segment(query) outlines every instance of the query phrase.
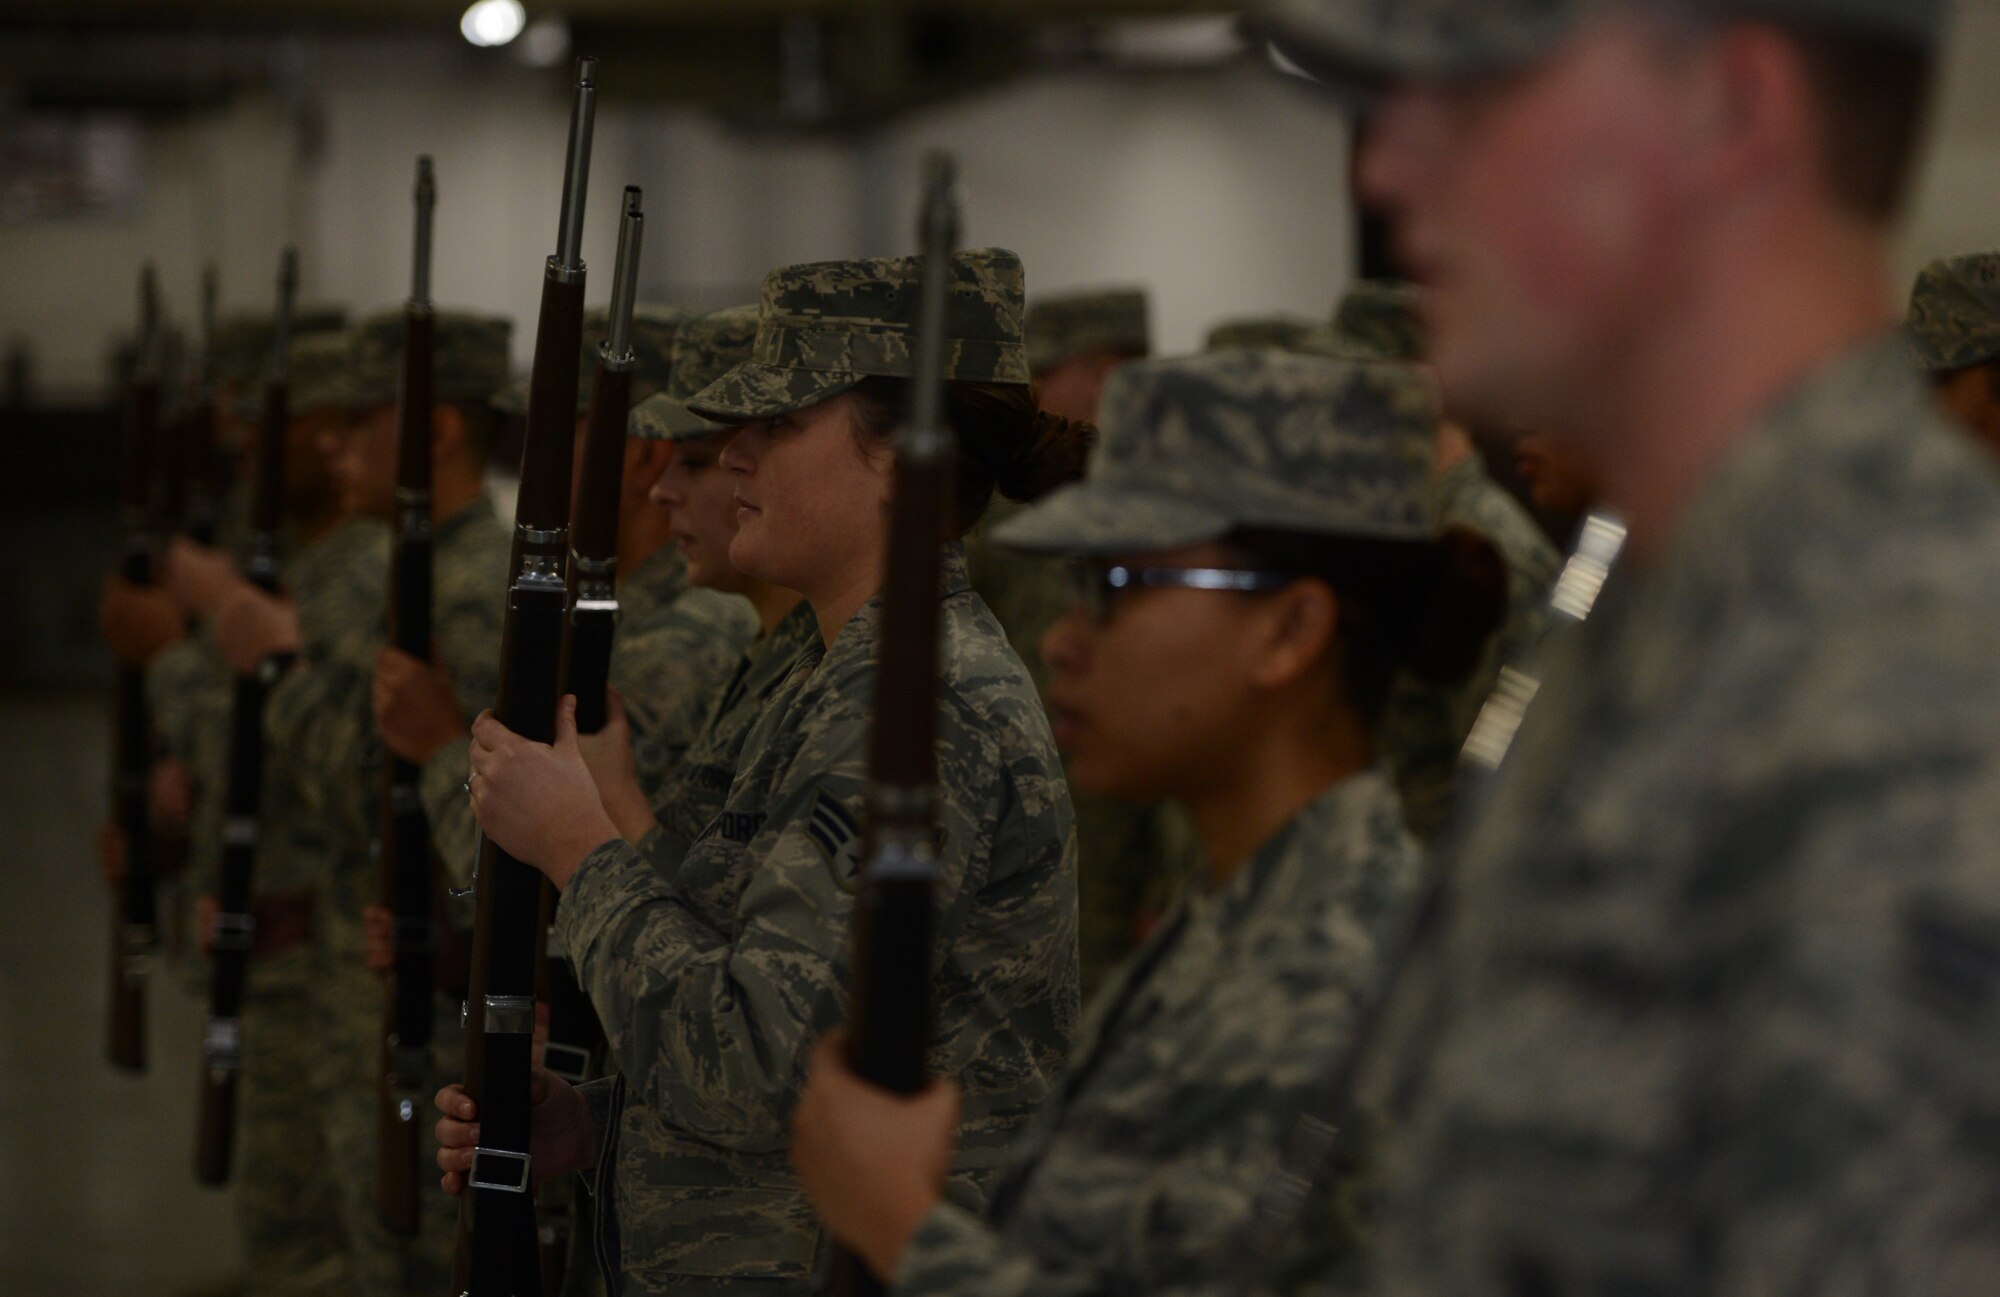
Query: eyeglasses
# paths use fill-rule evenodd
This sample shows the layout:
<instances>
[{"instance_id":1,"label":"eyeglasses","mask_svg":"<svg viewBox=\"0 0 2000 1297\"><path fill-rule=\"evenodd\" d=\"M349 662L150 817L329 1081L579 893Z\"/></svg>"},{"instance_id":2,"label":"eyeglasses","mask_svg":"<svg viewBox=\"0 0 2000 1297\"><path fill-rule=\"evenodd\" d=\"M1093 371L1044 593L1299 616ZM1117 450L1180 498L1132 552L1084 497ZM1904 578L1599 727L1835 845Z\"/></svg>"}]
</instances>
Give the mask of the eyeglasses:
<instances>
[{"instance_id":1,"label":"eyeglasses","mask_svg":"<svg viewBox=\"0 0 2000 1297\"><path fill-rule=\"evenodd\" d=\"M1073 559L1065 567L1065 583L1072 606L1080 606L1095 623L1108 623L1118 594L1140 588L1175 588L1244 593L1267 592L1282 588L1297 579L1293 574L1270 571L1212 568L1134 567L1087 559Z\"/></svg>"}]
</instances>

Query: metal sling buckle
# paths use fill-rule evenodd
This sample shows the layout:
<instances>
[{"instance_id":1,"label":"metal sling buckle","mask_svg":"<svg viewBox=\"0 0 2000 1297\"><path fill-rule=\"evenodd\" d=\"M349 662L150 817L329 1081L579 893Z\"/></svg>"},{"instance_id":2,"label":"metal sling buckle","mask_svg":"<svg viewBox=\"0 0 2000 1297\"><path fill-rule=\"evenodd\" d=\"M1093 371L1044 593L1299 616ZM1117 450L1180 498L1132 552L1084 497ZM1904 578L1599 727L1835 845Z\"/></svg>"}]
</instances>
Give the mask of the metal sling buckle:
<instances>
[{"instance_id":1,"label":"metal sling buckle","mask_svg":"<svg viewBox=\"0 0 2000 1297\"><path fill-rule=\"evenodd\" d=\"M548 1041L544 1047L544 1066L555 1075L573 1083L582 1083L586 1078L591 1055L589 1050L577 1045Z\"/></svg>"},{"instance_id":2,"label":"metal sling buckle","mask_svg":"<svg viewBox=\"0 0 2000 1297\"><path fill-rule=\"evenodd\" d=\"M476 1146L469 1181L471 1188L521 1194L527 1193L530 1185L531 1158L530 1154ZM506 1179L493 1178L503 1172L503 1165L515 1174Z\"/></svg>"}]
</instances>

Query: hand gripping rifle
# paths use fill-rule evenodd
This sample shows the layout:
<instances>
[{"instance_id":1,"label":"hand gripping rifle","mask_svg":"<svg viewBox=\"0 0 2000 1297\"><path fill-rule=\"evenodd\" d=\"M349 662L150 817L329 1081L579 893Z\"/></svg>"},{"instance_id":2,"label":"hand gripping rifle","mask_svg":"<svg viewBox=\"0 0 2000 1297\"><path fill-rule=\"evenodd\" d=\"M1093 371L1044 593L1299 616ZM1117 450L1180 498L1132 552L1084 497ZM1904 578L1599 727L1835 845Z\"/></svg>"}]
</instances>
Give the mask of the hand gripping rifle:
<instances>
[{"instance_id":1,"label":"hand gripping rifle","mask_svg":"<svg viewBox=\"0 0 2000 1297\"><path fill-rule=\"evenodd\" d=\"M114 813L125 842L125 870L111 943L108 1057L114 1067L142 1073L146 1065L145 986L151 952L157 942L156 872L147 786L153 746L143 667L120 665L115 684L113 790ZM121 488L121 578L139 585L154 585L158 580L159 537L153 499L160 450L161 350L157 277L149 262L141 276L141 330L135 369L127 392Z\"/></svg>"},{"instance_id":2,"label":"hand gripping rifle","mask_svg":"<svg viewBox=\"0 0 2000 1297\"><path fill-rule=\"evenodd\" d=\"M233 1143L236 1085L241 1066L241 1008L256 925L251 910L252 875L258 846L264 770L263 719L267 694L288 664L288 655L273 655L251 672L234 678L223 830L219 908L212 930L212 975L209 1012L204 1033L195 1174L202 1183L218 1186L228 1181ZM282 256L271 356L258 435L246 577L265 593L279 593L278 540L283 490L283 461L288 425L288 376L291 321L298 280L297 251L287 247Z\"/></svg>"},{"instance_id":3,"label":"hand gripping rifle","mask_svg":"<svg viewBox=\"0 0 2000 1297\"><path fill-rule=\"evenodd\" d=\"M454 1290L472 1297L540 1297L540 1282L529 1148L532 1042L535 1014L536 951L541 937L541 879L533 869L483 839L475 879L476 910L466 1022L466 1087L478 1110L481 1135L462 1199ZM586 270L580 251L595 96L595 59L578 60L557 251L547 260L531 376L510 580L505 611L497 718L515 732L538 742L552 742L567 599L567 530Z\"/></svg>"},{"instance_id":4,"label":"hand gripping rifle","mask_svg":"<svg viewBox=\"0 0 2000 1297\"><path fill-rule=\"evenodd\" d=\"M570 523L570 606L562 654L563 690L576 696L579 733L597 733L606 721L609 672L619 608L616 587L619 511L633 367L637 358L630 341L643 225L640 189L627 186L614 273L608 338L600 344ZM547 957L546 944L540 954L542 998L549 1004L549 1029L544 1051L545 1067L574 1084L581 1084L596 1072L603 1044L602 1028L591 1002L565 959ZM566 1212L545 1215L540 1225L545 1287L559 1286L574 1233L573 1218ZM544 935L551 931L559 898L553 887L544 885Z\"/></svg>"},{"instance_id":5,"label":"hand gripping rifle","mask_svg":"<svg viewBox=\"0 0 2000 1297\"><path fill-rule=\"evenodd\" d=\"M887 573L878 650L862 887L855 908L849 1062L864 1080L895 1093L912 1094L923 1088L930 1031L931 938L937 816L936 753L941 564L952 457L951 431L944 418L945 313L957 230L953 162L947 154L933 154L928 160L919 238L923 250L914 379L908 418L897 434ZM884 1293L887 1287L857 1258L844 1252L835 1257L831 1287L847 1297Z\"/></svg>"},{"instance_id":6,"label":"hand gripping rifle","mask_svg":"<svg viewBox=\"0 0 2000 1297\"><path fill-rule=\"evenodd\" d=\"M386 752L377 839L384 902L394 911L394 966L387 984L379 1095L375 1196L377 1213L387 1228L408 1236L418 1232L426 1177L419 1171L428 1102L435 980L432 898L436 883L429 825L419 796L419 767ZM433 574L432 481L435 313L430 294L434 181L430 156L417 159L412 289L404 311L405 331L398 413L395 535L392 542L388 612L389 643L421 661L430 661Z\"/></svg>"}]
</instances>

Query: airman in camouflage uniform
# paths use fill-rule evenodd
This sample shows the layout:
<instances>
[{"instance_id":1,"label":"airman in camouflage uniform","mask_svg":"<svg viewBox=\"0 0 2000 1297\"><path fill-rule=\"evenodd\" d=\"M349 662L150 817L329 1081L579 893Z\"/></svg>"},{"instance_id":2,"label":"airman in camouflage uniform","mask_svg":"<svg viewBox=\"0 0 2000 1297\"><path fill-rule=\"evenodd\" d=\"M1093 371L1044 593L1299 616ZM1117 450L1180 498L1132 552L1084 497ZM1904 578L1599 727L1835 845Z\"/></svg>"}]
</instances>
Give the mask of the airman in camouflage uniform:
<instances>
[{"instance_id":1,"label":"airman in camouflage uniform","mask_svg":"<svg viewBox=\"0 0 2000 1297\"><path fill-rule=\"evenodd\" d=\"M1746 398L1741 413L1667 407L1687 394L1657 388L1638 428L1592 413L1592 372L1608 359L1592 310L1550 302L1538 343L1501 354L1506 312L1457 295L1455 334L1436 356L1447 378L1488 404L1539 394L1539 416L1600 463L1710 449L1679 496L1650 493L1658 479L1605 484L1630 536L1585 625L1554 636L1518 736L1472 824L1367 1057L1370 1088L1398 1097L1374 1276L1374 1294L1983 1292L2000 1272L2000 1159L1975 1135L1993 1120L2000 934L2000 658L2000 484L1987 457L1939 413L1902 340L1876 331L1903 139L1885 139L1880 184L1858 184L1843 164L1872 141L1835 125L1803 73L1807 39L1902 76L1841 82L1869 125L1909 113L1943 36L1943 6L1918 0L1721 0L1663 31L1643 7L1463 0L1393 7L1350 0L1292 0L1270 14L1294 57L1327 73L1371 72L1391 84L1363 168L1375 200L1434 231L1472 216L1452 192L1417 190L1415 121L1466 72L1498 73L1468 92L1509 123L1588 122L1592 177L1621 173L1629 150L1700 186L1670 220L1593 232L1593 246L1625 251L1578 270L1570 291L1635 293L1655 315L1620 348ZM1772 82L1731 109L1749 121L1801 113L1810 118L1752 178L1720 164L1747 136L1709 136L1705 95L1752 44ZM1433 253L1488 285L1516 250L1505 246L1570 201L1573 171L1525 177L1489 240L1461 236ZM1536 133L1504 141L1467 123L1423 137L1423 162L1455 177L1496 174ZM1654 294L1667 276L1684 302L1723 292L1738 317L1778 322L1741 347ZM1781 172L1797 182L1770 222L1715 224ZM1728 253L1661 259L1660 248L1708 250L1726 229ZM1639 118L1600 118L1610 104L1657 103Z\"/></svg>"},{"instance_id":2,"label":"airman in camouflage uniform","mask_svg":"<svg viewBox=\"0 0 2000 1297\"><path fill-rule=\"evenodd\" d=\"M1009 1155L984 1214L940 1202L914 1231L893 1274L897 1294L998 1297L1227 1290L1242 1274L1247 1240L1298 1120L1310 1112L1330 1066L1350 1045L1356 999L1372 985L1383 944L1419 887L1423 864L1386 773L1360 756L1270 837L1183 900L1096 999L1066 1073ZM1106 392L1103 437L1085 480L1022 512L995 539L1049 553L1089 556L1170 553L1251 527L1304 535L1410 542L1430 535L1422 458L1436 415L1427 380L1413 367L1236 349L1195 359L1136 363L1114 376ZM1115 640L1104 642L1102 670L1117 671Z\"/></svg>"},{"instance_id":3,"label":"airman in camouflage uniform","mask_svg":"<svg viewBox=\"0 0 2000 1297\"><path fill-rule=\"evenodd\" d=\"M416 1240L401 1238L381 1224L374 1207L377 1089L385 995L382 979L366 966L363 910L380 896L381 879L371 848L378 825L382 755L370 699L376 652L387 639L387 520L393 507L395 401L402 354L403 313L396 309L361 322L348 356L358 442L339 449L348 500L374 534L370 552L343 567L328 601L338 606L340 633L330 644L307 645L300 664L274 691L266 721L274 743L285 743L293 755L294 781L334 856L315 882L317 916L310 1014L316 1049L311 1068L314 1096L307 1108L324 1140L339 1190L339 1217L346 1235L352 1290L370 1295L435 1294L448 1283L454 1211L436 1195L426 1195L426 1215ZM482 488L485 404L507 374L508 321L460 312L436 313L435 392L443 416L456 412L462 436L435 470L433 634L438 658L450 672L460 725L490 703L498 688L498 655L509 540ZM441 993L433 1055L441 1074L456 1073L462 1054L455 1000Z\"/></svg>"},{"instance_id":4,"label":"airman in camouflage uniform","mask_svg":"<svg viewBox=\"0 0 2000 1297\"><path fill-rule=\"evenodd\" d=\"M1548 630L1547 596L1559 568L1560 555L1525 508L1492 477L1467 434L1445 419L1436 428L1437 445L1455 444L1452 452L1417 447L1427 464L1442 466L1432 474L1429 502L1439 533L1461 528L1489 544L1505 565L1507 610L1499 632L1489 644L1482 667L1463 683L1444 688L1406 674L1398 683L1383 721L1382 743L1413 831L1427 841L1441 828L1452 806L1459 754L1477 716L1505 666L1525 662ZM1364 279L1351 286L1336 307L1328 348L1332 355L1424 363L1428 344L1413 285Z\"/></svg>"},{"instance_id":5,"label":"airman in camouflage uniform","mask_svg":"<svg viewBox=\"0 0 2000 1297\"><path fill-rule=\"evenodd\" d=\"M1136 806L1093 796L1071 787L1078 842L1080 984L1086 999L1164 913L1178 889L1199 868L1199 849L1172 808ZM1064 417L1093 423L1102 386L1119 365L1148 354L1151 346L1147 298L1141 289L1086 290L1037 299L1028 309L1023 331L1041 408ZM1066 608L1060 564L1046 557L994 545L988 537L1022 507L1001 500L965 542L973 588L994 612L1040 689L1047 685L1040 640Z\"/></svg>"},{"instance_id":6,"label":"airman in camouflage uniform","mask_svg":"<svg viewBox=\"0 0 2000 1297\"><path fill-rule=\"evenodd\" d=\"M1913 288L1905 333L1923 368L1930 373L1949 409L1990 447L2000 450L2000 253L1976 253L1934 261L1921 272Z\"/></svg>"},{"instance_id":7,"label":"airman in camouflage uniform","mask_svg":"<svg viewBox=\"0 0 2000 1297\"><path fill-rule=\"evenodd\" d=\"M242 1058L237 1115L236 1200L247 1265L246 1291L256 1294L345 1294L349 1277L336 1209L337 1190L322 1140L298 1137L297 1118L315 1100L309 1078L320 1044L310 1027L311 944L318 925L313 889L333 865L331 845L298 795L292 772L299 751L278 741L267 745L250 908L256 925L241 1016ZM321 521L293 531L305 541L281 562L281 584L296 606L300 636L321 646L339 635L341 611L331 596L350 567L379 542L379 530L344 518L326 525L330 493L314 441L347 419L349 334L323 331L300 335L291 343L286 472L289 502L294 508L308 498ZM188 886L193 895L210 898L219 891L224 801L229 761L230 673L212 639L206 639L207 677L173 686L188 689L189 757L196 792Z\"/></svg>"},{"instance_id":8,"label":"airman in camouflage uniform","mask_svg":"<svg viewBox=\"0 0 2000 1297\"><path fill-rule=\"evenodd\" d=\"M663 773L651 794L658 824L636 845L649 857L669 868L723 808L749 728L819 635L810 606L802 602L746 647L732 674L712 699L692 745L670 760L658 755L639 762L642 778L649 764ZM628 429L634 438L667 441L677 446L715 443L725 440L734 427L703 418L687 408L685 401L749 358L757 323L757 307L745 306L711 313L689 321L677 340L672 381L666 391L636 406Z\"/></svg>"},{"instance_id":9,"label":"airman in camouflage uniform","mask_svg":"<svg viewBox=\"0 0 2000 1297\"><path fill-rule=\"evenodd\" d=\"M685 752L673 750L673 732L634 736L634 763L652 822L641 830L626 830L633 844L613 843L611 849L644 857L670 872L700 831L722 810L747 732L810 645L819 644L818 626L810 607L792 594L792 609L769 626L759 606L756 638L747 645L733 671L709 699L708 712ZM679 460L696 447L709 462L702 472L725 473L712 457L734 429L687 411L684 401L749 356L759 313L754 305L709 313L686 321L676 339L669 387L634 406L628 429L631 438L675 447L676 472L689 471ZM672 1157L671 1133L640 1104L628 1108L614 1137L616 1162L609 1174L631 1184L656 1155ZM595 1247L573 1246L565 1293L597 1291ZM594 1198L576 1192L575 1238L596 1244L597 1230ZM595 1082L608 1104L617 1060L606 1058L606 1074ZM729 599L737 606L750 607L739 594L726 595L703 588L690 593ZM680 668L664 661L654 668L669 673ZM544 1196L570 1186L559 1184L542 1188ZM644 686L627 685L627 701Z\"/></svg>"},{"instance_id":10,"label":"airman in camouflage uniform","mask_svg":"<svg viewBox=\"0 0 2000 1297\"><path fill-rule=\"evenodd\" d=\"M714 696L721 691L756 629L753 613L741 598L690 586L680 554L670 542L659 508L645 499L665 460L638 462L628 452L621 509L617 621L609 683L623 698L642 781L653 787L693 739ZM460 739L426 763L422 787L441 857L459 886L469 885L478 834L462 789L469 775L468 744ZM664 305L635 308L632 346L637 359L633 370L632 401L635 406L663 391L671 380L674 342L685 316ZM579 398L579 439L597 361L596 344L609 333L608 309L586 311L584 366ZM516 388L494 403L503 408L518 400L525 409L525 388ZM631 436L627 443L636 449L647 443Z\"/></svg>"},{"instance_id":11,"label":"airman in camouflage uniform","mask_svg":"<svg viewBox=\"0 0 2000 1297\"><path fill-rule=\"evenodd\" d=\"M597 1198L617 1282L624 1291L804 1291L824 1254L820 1233L785 1159L785 1125L811 1043L842 1019L881 603L878 595L826 642L814 641L749 730L725 804L668 871L614 840L592 852L568 881L556 930L602 1018L623 1074L609 1092L590 1093L600 1145ZM966 1078L969 1115L958 1168L968 1190L985 1179L993 1155L1041 1096L1068 1046L1076 1015L1073 843L1060 769L1033 686L995 621L967 585L962 552L948 552L943 595L939 794L941 822L934 1071ZM767 277L751 357L686 402L696 414L720 422L763 420L820 403L875 375L909 376L917 261L905 258L792 266ZM952 381L1027 383L1020 336L1021 263L1012 254L980 249L955 256L945 360ZM654 1123L643 1167L628 1164L615 1135L637 1119Z\"/></svg>"}]
</instances>

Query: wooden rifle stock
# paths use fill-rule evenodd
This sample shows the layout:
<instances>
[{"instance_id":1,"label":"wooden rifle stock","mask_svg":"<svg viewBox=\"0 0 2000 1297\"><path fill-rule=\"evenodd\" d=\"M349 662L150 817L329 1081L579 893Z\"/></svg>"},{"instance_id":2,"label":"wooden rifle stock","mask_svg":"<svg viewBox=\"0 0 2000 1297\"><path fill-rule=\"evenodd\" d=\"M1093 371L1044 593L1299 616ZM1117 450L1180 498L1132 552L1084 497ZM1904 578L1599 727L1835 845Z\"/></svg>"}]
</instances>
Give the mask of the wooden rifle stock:
<instances>
[{"instance_id":1,"label":"wooden rifle stock","mask_svg":"<svg viewBox=\"0 0 2000 1297\"><path fill-rule=\"evenodd\" d=\"M421 1164L430 1086L429 1053L434 1032L435 956L432 899L436 876L428 822L419 796L419 767L385 752L377 841L384 902L394 913L394 965L387 983L379 1081L375 1202L378 1215L389 1229L408 1236L418 1233L425 1182ZM404 312L405 333L399 394L395 532L392 544L388 611L389 643L425 663L432 657L433 524L432 520L435 317L429 286L435 186L430 156L417 160L415 248L412 291Z\"/></svg>"},{"instance_id":2,"label":"wooden rifle stock","mask_svg":"<svg viewBox=\"0 0 2000 1297\"><path fill-rule=\"evenodd\" d=\"M263 782L263 713L268 692L288 663L276 656L233 681L219 904L211 933L212 977L204 1038L195 1162L198 1181L214 1186L228 1182L232 1160L236 1087L242 1063L241 1010L256 925L251 911L252 877L259 840ZM265 386L260 426L246 577L266 593L279 593L278 534L282 506L283 460L289 418L288 387L290 325L298 278L296 250L287 247L281 261L271 367Z\"/></svg>"},{"instance_id":3,"label":"wooden rifle stock","mask_svg":"<svg viewBox=\"0 0 2000 1297\"><path fill-rule=\"evenodd\" d=\"M569 610L562 649L561 688L577 698L576 722L580 733L596 733L606 721L609 674L618 610L616 587L619 513L627 419L631 403L632 370L637 359L630 342L643 218L640 189L626 187L616 262L608 337L599 347L570 521ZM571 1084L581 1084L601 1071L604 1041L601 1023L567 960L548 957L547 945L560 899L553 886L543 884L543 942L537 950L538 996L550 1006L543 1064ZM560 1287L575 1237L574 1195L557 1210L543 1213L539 1235L545 1291Z\"/></svg>"},{"instance_id":4,"label":"wooden rifle stock","mask_svg":"<svg viewBox=\"0 0 2000 1297\"><path fill-rule=\"evenodd\" d=\"M120 666L116 677L114 711L113 812L124 841L125 868L111 934L107 1055L114 1067L142 1073L146 1065L145 988L150 958L158 937L155 857L147 784L154 749L143 667ZM121 484L121 578L138 585L157 583L159 538L152 494L160 449L161 386L158 290L154 268L149 263L142 272L140 341L132 380L127 393Z\"/></svg>"},{"instance_id":5,"label":"wooden rifle stock","mask_svg":"<svg viewBox=\"0 0 2000 1297\"><path fill-rule=\"evenodd\" d=\"M482 839L475 882L476 910L466 1028L466 1087L477 1108L482 1137L462 1197L454 1289L471 1297L540 1297L541 1282L530 1156L530 1099L537 951L542 935L541 877L531 868ZM580 358L585 270L580 247L595 97L595 59L578 61L557 252L547 260L533 361L495 716L511 730L535 741L552 742L567 601L567 528Z\"/></svg>"},{"instance_id":6,"label":"wooden rifle stock","mask_svg":"<svg viewBox=\"0 0 2000 1297\"><path fill-rule=\"evenodd\" d=\"M870 778L863 848L865 871L854 914L853 995L850 1012L849 1062L862 1079L895 1093L914 1094L925 1085L930 1028L931 940L937 815L936 748L942 552L951 473L951 436L943 407L945 314L957 225L951 158L935 153L928 161L920 234L923 259L911 410L898 435L886 581L875 679L898 687L877 687L870 740ZM843 1250L835 1256L830 1287L843 1297L886 1292L885 1286L856 1256Z\"/></svg>"}]
</instances>

